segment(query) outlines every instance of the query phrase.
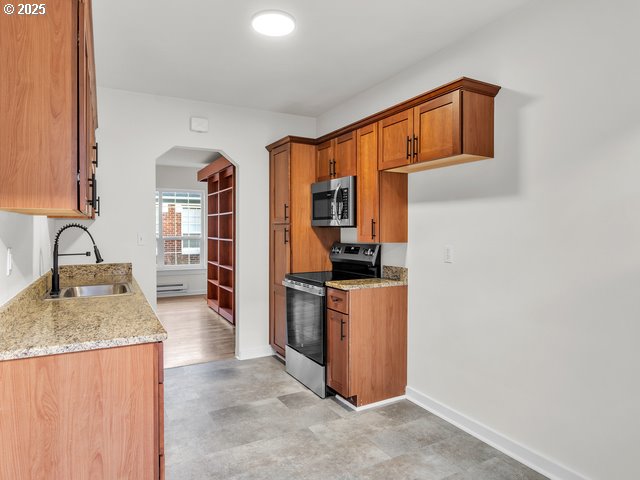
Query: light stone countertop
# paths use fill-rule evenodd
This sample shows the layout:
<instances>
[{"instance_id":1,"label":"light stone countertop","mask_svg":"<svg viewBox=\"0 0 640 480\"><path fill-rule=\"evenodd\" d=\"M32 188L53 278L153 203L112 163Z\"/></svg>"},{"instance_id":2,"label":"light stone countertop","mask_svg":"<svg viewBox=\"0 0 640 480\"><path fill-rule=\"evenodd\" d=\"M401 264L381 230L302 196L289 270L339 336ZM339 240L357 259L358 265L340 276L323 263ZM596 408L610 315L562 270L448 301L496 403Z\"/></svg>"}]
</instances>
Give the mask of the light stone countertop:
<instances>
[{"instance_id":1,"label":"light stone countertop","mask_svg":"<svg viewBox=\"0 0 640 480\"><path fill-rule=\"evenodd\" d=\"M131 273L131 264L93 264L93 265L60 266L61 287L122 282L129 282L132 286L132 294L106 297L76 298L61 300L45 300L44 296L49 289L51 273L42 276L6 304L0 308L0 360L7 360L163 341L168 337L166 331L158 319Z\"/></svg>"},{"instance_id":2,"label":"light stone countertop","mask_svg":"<svg viewBox=\"0 0 640 480\"><path fill-rule=\"evenodd\" d=\"M328 287L343 290L352 290L387 287L400 286L406 285L406 282L399 280L380 278L369 278L365 279L343 280L329 281L324 284Z\"/></svg>"}]
</instances>

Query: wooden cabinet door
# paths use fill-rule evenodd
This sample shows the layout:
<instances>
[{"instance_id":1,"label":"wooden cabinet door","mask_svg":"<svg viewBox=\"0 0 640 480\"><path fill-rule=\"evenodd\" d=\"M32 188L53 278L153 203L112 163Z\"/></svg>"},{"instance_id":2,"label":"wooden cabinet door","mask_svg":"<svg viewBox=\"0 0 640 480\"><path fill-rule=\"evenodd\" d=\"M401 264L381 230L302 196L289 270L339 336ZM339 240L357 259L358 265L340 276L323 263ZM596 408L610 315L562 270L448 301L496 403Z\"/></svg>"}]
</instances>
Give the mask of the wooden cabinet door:
<instances>
[{"instance_id":1,"label":"wooden cabinet door","mask_svg":"<svg viewBox=\"0 0 640 480\"><path fill-rule=\"evenodd\" d=\"M351 396L349 390L349 316L327 308L327 327L328 331L327 340L327 381L328 385L345 398Z\"/></svg>"},{"instance_id":2,"label":"wooden cabinet door","mask_svg":"<svg viewBox=\"0 0 640 480\"><path fill-rule=\"evenodd\" d=\"M460 104L460 91L455 91L427 102L414 108L414 127L417 140L414 149L413 162L421 162L453 156L461 153Z\"/></svg>"},{"instance_id":3,"label":"wooden cabinet door","mask_svg":"<svg viewBox=\"0 0 640 480\"><path fill-rule=\"evenodd\" d=\"M334 144L334 140L329 140L320 144L316 148L316 181L322 181L327 180L333 177Z\"/></svg>"},{"instance_id":4,"label":"wooden cabinet door","mask_svg":"<svg viewBox=\"0 0 640 480\"><path fill-rule=\"evenodd\" d=\"M357 150L356 131L342 135L334 140L334 173L333 178L337 178L347 176L355 176L357 168Z\"/></svg>"},{"instance_id":5,"label":"wooden cabinet door","mask_svg":"<svg viewBox=\"0 0 640 480\"><path fill-rule=\"evenodd\" d=\"M408 165L411 161L413 131L414 125L413 109L409 109L381 120L379 123L379 148L378 169L383 170Z\"/></svg>"},{"instance_id":6,"label":"wooden cabinet door","mask_svg":"<svg viewBox=\"0 0 640 480\"><path fill-rule=\"evenodd\" d=\"M378 123L361 128L357 132L357 145L358 149L357 162L357 207L358 211L357 218L357 241L362 242L379 242L379 183L378 160Z\"/></svg>"},{"instance_id":7,"label":"wooden cabinet door","mask_svg":"<svg viewBox=\"0 0 640 480\"><path fill-rule=\"evenodd\" d=\"M286 288L281 285L273 288L272 295L273 320L272 327L273 330L271 343L277 352L278 353L283 356L285 355L285 347L287 339L286 316Z\"/></svg>"},{"instance_id":8,"label":"wooden cabinet door","mask_svg":"<svg viewBox=\"0 0 640 480\"><path fill-rule=\"evenodd\" d=\"M289 222L290 214L290 148L288 144L272 151L270 161L271 213L271 223L285 223Z\"/></svg>"},{"instance_id":9,"label":"wooden cabinet door","mask_svg":"<svg viewBox=\"0 0 640 480\"><path fill-rule=\"evenodd\" d=\"M290 229L289 225L283 224L272 226L271 246L272 250L271 279L271 323L271 343L281 355L284 355L284 349L286 342L286 303L285 288L282 284L286 273L290 273Z\"/></svg>"},{"instance_id":10,"label":"wooden cabinet door","mask_svg":"<svg viewBox=\"0 0 640 480\"><path fill-rule=\"evenodd\" d=\"M279 224L272 227L272 255L273 259L272 270L272 281L273 285L281 285L286 273L290 273L290 226L285 224Z\"/></svg>"}]
</instances>

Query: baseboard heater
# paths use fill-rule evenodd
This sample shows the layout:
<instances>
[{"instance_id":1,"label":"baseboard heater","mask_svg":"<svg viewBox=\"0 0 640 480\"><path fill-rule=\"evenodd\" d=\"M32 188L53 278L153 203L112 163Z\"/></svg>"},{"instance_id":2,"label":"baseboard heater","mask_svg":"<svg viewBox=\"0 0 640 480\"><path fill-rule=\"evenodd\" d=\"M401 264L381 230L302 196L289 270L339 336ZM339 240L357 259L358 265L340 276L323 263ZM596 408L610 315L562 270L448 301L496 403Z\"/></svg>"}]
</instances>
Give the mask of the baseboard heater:
<instances>
[{"instance_id":1,"label":"baseboard heater","mask_svg":"<svg viewBox=\"0 0 640 480\"><path fill-rule=\"evenodd\" d=\"M182 282L183 283L165 283L157 285L157 294L164 294L177 293L186 292L187 288L186 284Z\"/></svg>"}]
</instances>

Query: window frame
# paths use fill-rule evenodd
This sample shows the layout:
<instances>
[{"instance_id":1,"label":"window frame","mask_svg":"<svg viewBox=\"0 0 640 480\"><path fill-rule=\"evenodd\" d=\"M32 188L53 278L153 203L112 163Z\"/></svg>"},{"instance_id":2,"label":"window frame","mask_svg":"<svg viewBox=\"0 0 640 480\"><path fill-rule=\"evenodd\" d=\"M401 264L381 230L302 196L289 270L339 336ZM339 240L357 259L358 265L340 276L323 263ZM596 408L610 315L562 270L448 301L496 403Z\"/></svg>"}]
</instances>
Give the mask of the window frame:
<instances>
[{"instance_id":1,"label":"window frame","mask_svg":"<svg viewBox=\"0 0 640 480\"><path fill-rule=\"evenodd\" d=\"M156 267L157 271L206 270L207 246L207 238L205 234L207 231L206 218L207 220L207 211L206 192L200 190L173 188L156 188L155 193L158 199L157 203L158 207L157 209L156 224L158 228L156 235ZM201 233L199 238L180 236L163 237L162 226L162 197L163 193L182 193L199 194L201 201ZM199 240L201 245L200 252L200 264L178 265L164 265L164 240L179 240L183 242L186 240Z\"/></svg>"}]
</instances>

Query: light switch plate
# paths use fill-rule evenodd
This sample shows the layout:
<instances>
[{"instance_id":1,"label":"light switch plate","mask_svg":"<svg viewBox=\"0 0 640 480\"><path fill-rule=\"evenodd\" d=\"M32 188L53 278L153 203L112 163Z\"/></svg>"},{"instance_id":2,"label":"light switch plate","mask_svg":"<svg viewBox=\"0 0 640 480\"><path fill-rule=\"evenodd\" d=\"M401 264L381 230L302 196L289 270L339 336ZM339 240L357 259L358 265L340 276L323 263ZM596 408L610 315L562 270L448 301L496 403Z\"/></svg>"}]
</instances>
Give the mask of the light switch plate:
<instances>
[{"instance_id":1,"label":"light switch plate","mask_svg":"<svg viewBox=\"0 0 640 480\"><path fill-rule=\"evenodd\" d=\"M137 233L137 245L139 246L143 246L144 244L144 239L142 233Z\"/></svg>"},{"instance_id":2,"label":"light switch plate","mask_svg":"<svg viewBox=\"0 0 640 480\"><path fill-rule=\"evenodd\" d=\"M444 248L444 263L453 263L454 259L454 253L453 246L451 245L445 245Z\"/></svg>"}]
</instances>

